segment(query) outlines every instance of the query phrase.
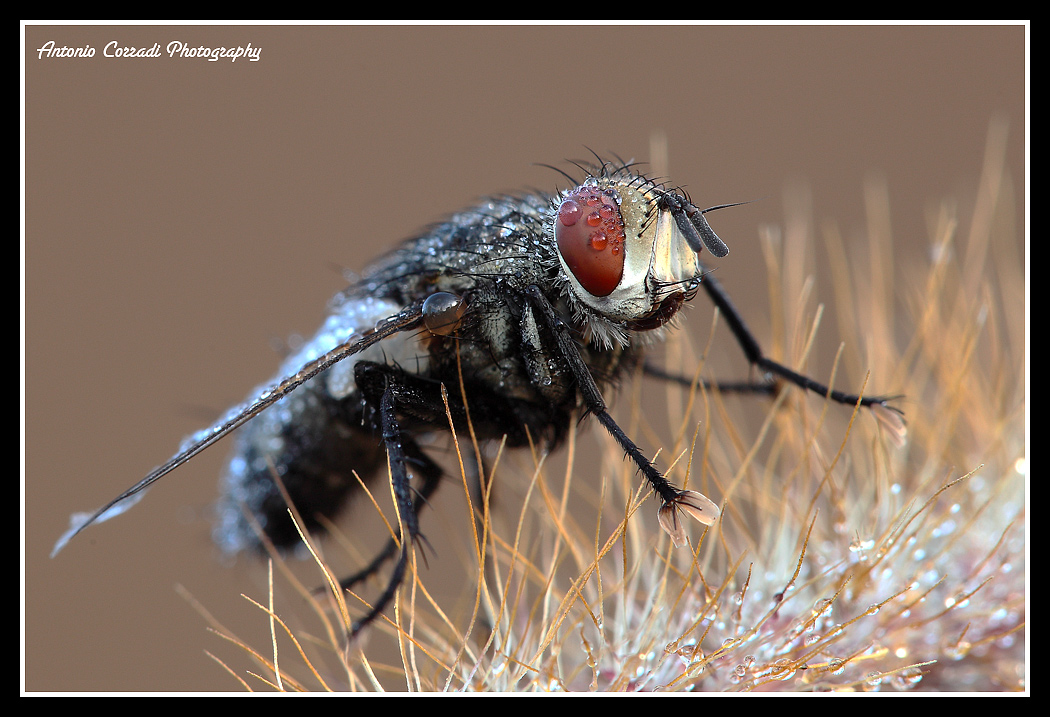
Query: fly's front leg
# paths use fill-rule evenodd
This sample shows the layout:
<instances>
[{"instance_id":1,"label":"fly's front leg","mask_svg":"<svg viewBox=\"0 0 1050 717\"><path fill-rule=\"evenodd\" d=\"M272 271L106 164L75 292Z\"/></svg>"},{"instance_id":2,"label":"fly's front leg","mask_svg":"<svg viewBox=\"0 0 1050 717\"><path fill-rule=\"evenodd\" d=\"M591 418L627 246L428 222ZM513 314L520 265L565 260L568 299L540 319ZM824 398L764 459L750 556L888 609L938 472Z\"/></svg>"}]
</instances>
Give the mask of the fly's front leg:
<instances>
[{"instance_id":1,"label":"fly's front leg","mask_svg":"<svg viewBox=\"0 0 1050 717\"><path fill-rule=\"evenodd\" d=\"M530 286L526 291L531 302L537 309L543 321L552 332L557 343L558 352L569 368L576 382L587 411L595 416L636 465L662 500L659 516L661 525L678 547L686 543L684 529L680 524L679 513L683 511L705 525L713 523L720 511L710 499L695 491L678 489L671 484L618 425L608 412L605 402L565 323L561 319L538 287Z\"/></svg>"},{"instance_id":2,"label":"fly's front leg","mask_svg":"<svg viewBox=\"0 0 1050 717\"><path fill-rule=\"evenodd\" d=\"M721 284L709 273L704 275L701 284L726 321L750 363L763 371L780 377L800 387L817 393L839 403L855 405L859 402L863 407L879 406L901 413L887 403L897 397L885 396L864 397L835 390L764 356L763 352L756 339L733 304ZM746 384L728 384L738 390L753 390L747 386L760 384ZM755 392L761 392L756 387Z\"/></svg>"}]
</instances>

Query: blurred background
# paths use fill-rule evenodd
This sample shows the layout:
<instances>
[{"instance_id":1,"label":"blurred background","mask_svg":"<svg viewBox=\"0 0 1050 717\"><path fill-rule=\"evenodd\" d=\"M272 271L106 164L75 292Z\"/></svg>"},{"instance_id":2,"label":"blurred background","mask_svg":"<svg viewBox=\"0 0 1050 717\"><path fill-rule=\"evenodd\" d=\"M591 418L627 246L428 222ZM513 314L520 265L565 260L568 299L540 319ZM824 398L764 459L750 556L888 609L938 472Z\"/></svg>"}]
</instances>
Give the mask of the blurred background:
<instances>
[{"instance_id":1,"label":"blurred background","mask_svg":"<svg viewBox=\"0 0 1050 717\"><path fill-rule=\"evenodd\" d=\"M1005 117L1008 131L1005 171L1020 198L1025 190L1025 27L1015 25L935 27L350 27L30 26L25 28L25 449L24 498L25 688L29 690L237 690L239 685L203 652L224 649L175 586L182 585L220 621L261 647L268 644L264 623L239 595L264 596L265 568L248 560L225 565L210 542L208 510L228 447L214 448L160 483L136 509L81 536L53 561L47 557L72 512L95 509L169 457L181 440L274 375L281 341L316 330L347 269L354 271L427 224L490 193L565 186L564 178L542 165L589 157L588 149L648 161L654 137L666 142L668 173L701 206L750 201L708 217L732 251L715 269L761 341L768 343L768 301L757 227L784 221L784 193L807 192L814 222L836 221L846 239L864 232L864 181L880 175L888 188L896 258L902 267L928 249L927 208L948 195L972 206L992 117ZM261 60L110 59L101 50L113 39L121 45L253 46ZM826 375L840 338L834 321L825 321L812 366ZM37 58L46 43L96 49L95 58ZM731 344L724 365L738 379L746 367ZM438 548L431 570L458 559ZM818 285L831 279L816 249ZM872 366L875 390L892 392ZM1023 202L1018 202L1016 223L1024 228Z\"/></svg>"}]
</instances>

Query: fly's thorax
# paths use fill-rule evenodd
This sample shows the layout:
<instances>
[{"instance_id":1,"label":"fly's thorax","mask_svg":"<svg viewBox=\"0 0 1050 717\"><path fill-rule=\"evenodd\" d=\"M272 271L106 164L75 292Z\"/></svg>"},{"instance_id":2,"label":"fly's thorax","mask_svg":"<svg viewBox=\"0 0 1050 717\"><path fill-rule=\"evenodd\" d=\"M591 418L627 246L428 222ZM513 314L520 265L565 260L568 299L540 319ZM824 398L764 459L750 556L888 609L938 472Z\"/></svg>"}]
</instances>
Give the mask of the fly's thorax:
<instances>
[{"instance_id":1,"label":"fly's thorax","mask_svg":"<svg viewBox=\"0 0 1050 717\"><path fill-rule=\"evenodd\" d=\"M548 226L561 266L563 277L570 290L569 298L578 314L587 314L598 321L588 322L600 335L604 328L614 334L657 328L671 319L683 302L698 286L702 272L699 256L679 229L670 206L661 200L666 192L650 184L638 185L637 177L627 180L614 177L592 177L582 184L559 195L553 202Z\"/></svg>"}]
</instances>

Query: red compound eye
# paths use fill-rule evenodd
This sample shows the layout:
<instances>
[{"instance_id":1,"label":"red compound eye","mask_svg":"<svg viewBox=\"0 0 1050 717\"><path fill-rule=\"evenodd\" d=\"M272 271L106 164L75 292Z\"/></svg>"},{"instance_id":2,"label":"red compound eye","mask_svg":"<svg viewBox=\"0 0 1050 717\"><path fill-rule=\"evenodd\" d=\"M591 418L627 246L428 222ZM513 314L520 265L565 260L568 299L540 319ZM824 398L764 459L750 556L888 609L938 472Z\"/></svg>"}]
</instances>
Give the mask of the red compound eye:
<instances>
[{"instance_id":1,"label":"red compound eye","mask_svg":"<svg viewBox=\"0 0 1050 717\"><path fill-rule=\"evenodd\" d=\"M619 283L623 273L625 254L625 237L624 224L613 192L595 187L581 186L572 191L561 203L555 219L555 237L559 251L569 269L583 288L593 295L600 297L609 295Z\"/></svg>"}]
</instances>

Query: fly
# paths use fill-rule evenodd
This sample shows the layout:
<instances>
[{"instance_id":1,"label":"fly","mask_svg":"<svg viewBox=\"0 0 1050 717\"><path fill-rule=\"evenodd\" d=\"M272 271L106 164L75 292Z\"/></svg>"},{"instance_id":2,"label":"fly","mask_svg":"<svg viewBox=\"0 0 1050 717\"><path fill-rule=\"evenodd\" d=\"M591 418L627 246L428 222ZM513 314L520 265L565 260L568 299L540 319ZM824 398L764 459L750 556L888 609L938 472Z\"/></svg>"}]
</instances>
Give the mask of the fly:
<instances>
[{"instance_id":1,"label":"fly","mask_svg":"<svg viewBox=\"0 0 1050 717\"><path fill-rule=\"evenodd\" d=\"M738 390L771 391L776 377L845 404L864 404L904 428L885 397L860 397L835 391L766 357L720 284L707 272L699 257L704 248L718 259L729 252L704 215L723 206L700 210L683 191L644 176L631 163L599 161L593 165L577 164L582 179L562 173L575 185L558 193L495 197L457 214L381 258L332 302L329 316L317 334L284 362L276 379L210 427L187 438L172 458L94 513L73 515L70 530L57 541L52 556L84 528L122 513L139 500L148 486L237 429L234 450L223 477L214 539L226 551L261 550L262 542L243 507L273 545L291 549L300 539L274 478L275 472L309 531L317 531L340 512L358 486L354 471L367 481L388 466L401 523L401 540L390 540L370 564L341 583L345 590L378 572L386 561L397 558L383 593L351 629L356 634L388 606L404 576L412 543L423 539L417 515L442 478L442 470L418 442L422 434L449 429L446 406L458 428L470 418L480 440L506 440L509 447L527 445L531 436L552 450L562 442L576 414L592 414L636 465L660 501L659 523L678 547L686 543L683 514L709 526L719 515L718 505L702 494L673 486L608 414L601 390L637 366L656 376L675 378L643 363L643 338L664 333L682 305L703 288L722 313L749 361L767 380L723 385Z\"/></svg>"}]
</instances>

